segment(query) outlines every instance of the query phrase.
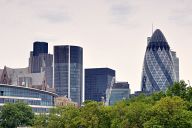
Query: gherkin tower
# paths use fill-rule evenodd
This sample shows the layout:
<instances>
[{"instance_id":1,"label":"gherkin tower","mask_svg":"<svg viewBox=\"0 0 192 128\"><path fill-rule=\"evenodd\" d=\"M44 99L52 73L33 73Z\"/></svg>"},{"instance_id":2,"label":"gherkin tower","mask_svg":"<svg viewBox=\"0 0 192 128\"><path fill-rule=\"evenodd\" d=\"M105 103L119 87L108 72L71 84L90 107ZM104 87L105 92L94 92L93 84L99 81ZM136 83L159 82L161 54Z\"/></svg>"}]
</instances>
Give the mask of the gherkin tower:
<instances>
[{"instance_id":1,"label":"gherkin tower","mask_svg":"<svg viewBox=\"0 0 192 128\"><path fill-rule=\"evenodd\" d=\"M165 37L161 31L162 30L157 29L152 35L152 36L149 41L146 50L144 60L142 75L142 79L141 84L142 91L147 92L162 91L166 91L166 90L168 86L173 84L176 79L174 68L173 58L172 57L170 47Z\"/></svg>"}]
</instances>

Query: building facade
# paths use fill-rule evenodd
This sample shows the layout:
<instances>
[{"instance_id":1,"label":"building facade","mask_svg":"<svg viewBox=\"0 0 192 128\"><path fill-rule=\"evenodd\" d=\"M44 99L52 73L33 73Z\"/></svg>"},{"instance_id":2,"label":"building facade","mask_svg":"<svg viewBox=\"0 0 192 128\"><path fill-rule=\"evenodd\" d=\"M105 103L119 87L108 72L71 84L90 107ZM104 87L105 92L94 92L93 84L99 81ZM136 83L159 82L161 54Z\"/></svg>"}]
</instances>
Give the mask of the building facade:
<instances>
[{"instance_id":1,"label":"building facade","mask_svg":"<svg viewBox=\"0 0 192 128\"><path fill-rule=\"evenodd\" d=\"M85 69L85 100L90 100L99 101L106 100L106 95L107 88L113 84L114 82L115 74L115 70L108 68L93 68L91 69Z\"/></svg>"},{"instance_id":2,"label":"building facade","mask_svg":"<svg viewBox=\"0 0 192 128\"><path fill-rule=\"evenodd\" d=\"M51 89L53 86L53 56L52 54L48 54L48 43L44 42L34 42L33 47L33 51L31 51L29 61L29 72L32 73L38 73L45 72L45 75L47 83Z\"/></svg>"},{"instance_id":3,"label":"building facade","mask_svg":"<svg viewBox=\"0 0 192 128\"><path fill-rule=\"evenodd\" d=\"M42 42L36 41L35 43L34 41L33 48L33 56L39 56L39 54L45 53L43 54L48 54L48 43L46 42Z\"/></svg>"},{"instance_id":4,"label":"building facade","mask_svg":"<svg viewBox=\"0 0 192 128\"><path fill-rule=\"evenodd\" d=\"M19 101L22 102L26 103L30 106L32 107L33 112L38 113L49 113L50 108L54 108L52 107L55 106L55 98L58 96L54 93L53 93L46 91L36 89L27 87L11 85L4 84L0 84L0 108L6 103L14 103Z\"/></svg>"},{"instance_id":5,"label":"building facade","mask_svg":"<svg viewBox=\"0 0 192 128\"><path fill-rule=\"evenodd\" d=\"M170 47L167 41L162 32L158 29L153 33L153 34L149 41L149 42L146 49L144 60L142 75L142 80L141 85L142 91L147 92L160 91L166 91L167 87L173 84L176 80L176 76L175 72L173 58L170 49Z\"/></svg>"},{"instance_id":6,"label":"building facade","mask_svg":"<svg viewBox=\"0 0 192 128\"><path fill-rule=\"evenodd\" d=\"M82 89L83 79L82 81L83 75L83 50L81 47L75 46L66 45L62 45L60 46L54 46L54 84L56 91L56 93L60 96L65 96L70 99L74 102L76 102L79 104L81 104L82 100Z\"/></svg>"},{"instance_id":7,"label":"building facade","mask_svg":"<svg viewBox=\"0 0 192 128\"><path fill-rule=\"evenodd\" d=\"M51 91L51 92L55 92L54 88L50 88L48 84L47 83L45 72L35 73L29 73L28 68L19 68L15 69L11 68L5 66L4 69L0 69L0 84L4 84L20 86L32 88L36 88L37 89Z\"/></svg>"},{"instance_id":8,"label":"building facade","mask_svg":"<svg viewBox=\"0 0 192 128\"><path fill-rule=\"evenodd\" d=\"M176 77L176 81L179 81L180 80L179 76L180 78L179 71L179 59L176 55L176 52L175 51L171 51L171 52L173 59L174 68Z\"/></svg>"},{"instance_id":9,"label":"building facade","mask_svg":"<svg viewBox=\"0 0 192 128\"><path fill-rule=\"evenodd\" d=\"M130 91L128 82L117 82L116 84L115 82L112 88L110 96L109 105L114 105L115 103L124 99L128 99L130 95Z\"/></svg>"}]
</instances>

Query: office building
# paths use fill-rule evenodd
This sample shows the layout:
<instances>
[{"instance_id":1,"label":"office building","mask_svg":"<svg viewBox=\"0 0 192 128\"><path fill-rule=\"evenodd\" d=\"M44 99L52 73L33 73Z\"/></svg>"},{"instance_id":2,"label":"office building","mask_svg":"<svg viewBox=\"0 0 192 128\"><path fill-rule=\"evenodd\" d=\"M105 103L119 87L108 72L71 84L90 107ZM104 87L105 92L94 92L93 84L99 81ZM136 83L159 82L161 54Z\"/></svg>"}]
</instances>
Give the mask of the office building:
<instances>
[{"instance_id":1,"label":"office building","mask_svg":"<svg viewBox=\"0 0 192 128\"><path fill-rule=\"evenodd\" d=\"M173 84L174 81L176 81L176 78L173 61L170 49L170 47L165 37L161 31L162 30L157 29L153 34L149 41L149 42L146 49L144 60L142 75L142 80L141 85L142 91L147 92L160 91L166 91L167 87Z\"/></svg>"},{"instance_id":2,"label":"office building","mask_svg":"<svg viewBox=\"0 0 192 128\"><path fill-rule=\"evenodd\" d=\"M70 99L74 102L77 102L80 106L82 99L82 90L83 62L83 50L81 47L75 46L66 45L63 45L59 46L54 46L54 86L56 90L56 93L60 96L65 96Z\"/></svg>"},{"instance_id":3,"label":"office building","mask_svg":"<svg viewBox=\"0 0 192 128\"><path fill-rule=\"evenodd\" d=\"M54 93L50 92L33 88L26 87L20 86L10 85L4 84L0 84L0 108L6 103L13 103L17 102L17 101L26 103L30 106L32 107L33 112L38 113L49 113L49 110L55 106L55 98L58 96Z\"/></svg>"},{"instance_id":4,"label":"office building","mask_svg":"<svg viewBox=\"0 0 192 128\"><path fill-rule=\"evenodd\" d=\"M108 68L93 68L89 69L85 69L85 100L90 100L99 101L106 100L106 96L107 94L106 92L108 87L110 87L115 81L115 70Z\"/></svg>"},{"instance_id":5,"label":"office building","mask_svg":"<svg viewBox=\"0 0 192 128\"><path fill-rule=\"evenodd\" d=\"M173 60L174 68L176 76L176 81L179 81L180 80L179 75L179 59L176 55L176 52L175 51L171 51L172 56Z\"/></svg>"},{"instance_id":6,"label":"office building","mask_svg":"<svg viewBox=\"0 0 192 128\"><path fill-rule=\"evenodd\" d=\"M28 68L15 68L17 69L10 68L5 66L4 69L0 69L0 84L4 84L11 85L27 87L31 88L35 88L41 90L45 90L53 92L56 91L52 88L51 88L48 86L45 74L45 72L35 73L30 73L28 72Z\"/></svg>"},{"instance_id":7,"label":"office building","mask_svg":"<svg viewBox=\"0 0 192 128\"><path fill-rule=\"evenodd\" d=\"M111 89L110 96L108 97L110 97L109 101L109 105L114 105L115 103L124 99L128 99L130 95L130 90L128 82L116 82L118 83L114 83L112 88Z\"/></svg>"},{"instance_id":8,"label":"office building","mask_svg":"<svg viewBox=\"0 0 192 128\"><path fill-rule=\"evenodd\" d=\"M48 43L46 42L42 42L36 41L35 43L34 41L33 48L33 56L38 56L43 53L46 54L48 54Z\"/></svg>"},{"instance_id":9,"label":"office building","mask_svg":"<svg viewBox=\"0 0 192 128\"><path fill-rule=\"evenodd\" d=\"M53 56L52 54L48 54L48 43L44 42L34 42L33 47L33 51L30 52L29 65L29 72L32 73L38 73L45 72L45 75L47 83L51 89L53 86Z\"/></svg>"}]
</instances>

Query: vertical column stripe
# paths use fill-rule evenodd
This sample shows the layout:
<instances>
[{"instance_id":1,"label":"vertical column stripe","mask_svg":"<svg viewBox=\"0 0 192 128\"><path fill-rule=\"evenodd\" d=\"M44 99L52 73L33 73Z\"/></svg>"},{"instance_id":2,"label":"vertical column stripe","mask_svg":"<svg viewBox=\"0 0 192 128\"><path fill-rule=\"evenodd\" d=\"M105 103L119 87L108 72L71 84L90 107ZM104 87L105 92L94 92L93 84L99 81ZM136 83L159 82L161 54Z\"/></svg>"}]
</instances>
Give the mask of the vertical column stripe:
<instances>
[{"instance_id":1,"label":"vertical column stripe","mask_svg":"<svg viewBox=\"0 0 192 128\"><path fill-rule=\"evenodd\" d=\"M70 45L68 51L69 52L68 55L68 98L70 98Z\"/></svg>"}]
</instances>

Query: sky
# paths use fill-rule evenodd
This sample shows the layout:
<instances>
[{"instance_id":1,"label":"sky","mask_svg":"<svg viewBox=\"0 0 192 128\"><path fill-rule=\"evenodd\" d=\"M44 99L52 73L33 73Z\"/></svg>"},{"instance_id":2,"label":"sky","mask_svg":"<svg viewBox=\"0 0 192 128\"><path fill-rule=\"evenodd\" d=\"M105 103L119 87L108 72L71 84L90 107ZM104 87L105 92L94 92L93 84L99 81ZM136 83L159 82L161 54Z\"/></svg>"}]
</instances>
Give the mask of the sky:
<instances>
[{"instance_id":1,"label":"sky","mask_svg":"<svg viewBox=\"0 0 192 128\"><path fill-rule=\"evenodd\" d=\"M91 68L108 67L116 70L116 81L128 81L132 92L140 90L141 77L143 61L147 43L147 37L152 35L152 30L159 29L163 32L172 50L176 51L180 61L180 79L192 82L192 61L191 57L192 43L192 0L0 0L0 68L3 68L5 65L12 68L16 68L27 67L31 49L32 50L34 41L45 41L49 43L49 52L53 54L53 45L75 45L83 47L84 55L84 68Z\"/></svg>"}]
</instances>

